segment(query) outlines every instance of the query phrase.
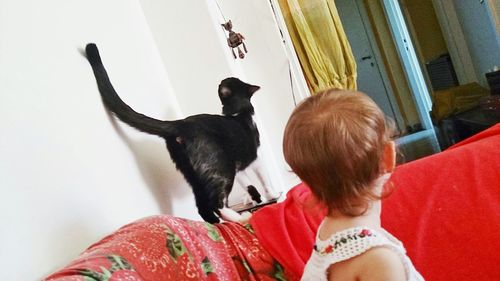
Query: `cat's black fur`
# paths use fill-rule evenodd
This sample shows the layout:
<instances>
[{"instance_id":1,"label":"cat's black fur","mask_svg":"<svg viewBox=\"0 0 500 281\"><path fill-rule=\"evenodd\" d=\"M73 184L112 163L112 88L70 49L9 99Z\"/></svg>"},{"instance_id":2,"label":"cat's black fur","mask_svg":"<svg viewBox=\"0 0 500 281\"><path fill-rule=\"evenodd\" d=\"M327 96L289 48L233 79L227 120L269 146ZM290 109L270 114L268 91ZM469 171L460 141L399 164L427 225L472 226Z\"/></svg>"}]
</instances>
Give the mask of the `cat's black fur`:
<instances>
[{"instance_id":1,"label":"cat's black fur","mask_svg":"<svg viewBox=\"0 0 500 281\"><path fill-rule=\"evenodd\" d=\"M138 113L122 101L112 86L102 62L96 44L87 44L86 49L87 58L91 65L104 103L120 120L143 132L159 136L165 139L170 156L193 189L199 214L206 221L212 223L220 222L216 214L220 215L219 209L226 207L228 196L232 188L236 172L245 168L256 159L259 145L259 133L252 117L254 109L250 101L251 97L260 87L245 83L236 78L227 78L221 81L218 91L223 108L223 115L215 115L203 114L191 116L181 120L167 121L158 120Z\"/></svg>"}]
</instances>

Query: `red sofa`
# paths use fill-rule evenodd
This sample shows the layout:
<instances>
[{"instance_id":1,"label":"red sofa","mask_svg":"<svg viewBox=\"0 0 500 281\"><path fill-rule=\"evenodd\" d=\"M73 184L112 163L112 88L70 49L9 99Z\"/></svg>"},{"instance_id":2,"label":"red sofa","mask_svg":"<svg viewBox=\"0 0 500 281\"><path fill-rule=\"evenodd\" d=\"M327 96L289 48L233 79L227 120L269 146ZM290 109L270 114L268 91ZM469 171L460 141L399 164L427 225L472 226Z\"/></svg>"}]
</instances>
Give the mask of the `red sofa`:
<instances>
[{"instance_id":1,"label":"red sofa","mask_svg":"<svg viewBox=\"0 0 500 281\"><path fill-rule=\"evenodd\" d=\"M414 264L426 280L459 281L477 280L481 281L500 280L500 258L496 256L500 253L500 123L493 127L458 144L440 153L399 166L391 177L395 187L393 194L382 202L382 226L401 240ZM324 211L310 204L310 192L304 185L300 185L288 192L285 202L261 209L253 216L251 221L261 245L286 268L292 276L300 276L311 252L317 227L324 215Z\"/></svg>"},{"instance_id":2,"label":"red sofa","mask_svg":"<svg viewBox=\"0 0 500 281\"><path fill-rule=\"evenodd\" d=\"M264 207L252 216L251 225L246 227L232 223L212 225L168 216L155 216L138 221L124 227L90 247L66 267L44 279L53 281L72 280L298 280L311 251L315 232L324 214L323 208L310 205L310 193L306 186L300 184L289 192L284 202ZM500 259L496 255L500 253L500 123L493 127L456 145L441 153L399 166L391 178L396 188L393 194L383 202L382 222L384 227L402 241L416 267L427 280L500 280Z\"/></svg>"}]
</instances>

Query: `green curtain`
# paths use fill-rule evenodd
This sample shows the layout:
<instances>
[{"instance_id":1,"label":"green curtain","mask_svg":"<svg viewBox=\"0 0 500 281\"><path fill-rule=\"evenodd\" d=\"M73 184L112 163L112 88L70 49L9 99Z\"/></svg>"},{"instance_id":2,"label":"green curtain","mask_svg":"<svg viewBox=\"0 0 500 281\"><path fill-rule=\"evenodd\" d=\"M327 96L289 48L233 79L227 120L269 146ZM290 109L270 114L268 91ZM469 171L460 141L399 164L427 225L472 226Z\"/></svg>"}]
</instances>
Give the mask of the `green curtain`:
<instances>
[{"instance_id":1,"label":"green curtain","mask_svg":"<svg viewBox=\"0 0 500 281\"><path fill-rule=\"evenodd\" d=\"M312 94L331 88L351 89L356 90L356 63L350 46L340 20L334 0L279 0L279 4L285 19L286 24L302 67L305 76Z\"/></svg>"}]
</instances>

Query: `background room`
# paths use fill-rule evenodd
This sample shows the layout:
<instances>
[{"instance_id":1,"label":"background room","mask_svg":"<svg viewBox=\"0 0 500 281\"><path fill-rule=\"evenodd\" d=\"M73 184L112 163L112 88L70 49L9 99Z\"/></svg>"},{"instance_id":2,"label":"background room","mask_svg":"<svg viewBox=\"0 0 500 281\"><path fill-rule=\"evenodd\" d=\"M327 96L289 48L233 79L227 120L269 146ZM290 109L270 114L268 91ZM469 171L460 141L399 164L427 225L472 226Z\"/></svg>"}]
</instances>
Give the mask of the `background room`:
<instances>
[{"instance_id":1,"label":"background room","mask_svg":"<svg viewBox=\"0 0 500 281\"><path fill-rule=\"evenodd\" d=\"M0 236L1 246L0 261L5 269L0 274L2 280L37 280L66 264L90 244L123 225L145 216L163 213L200 221L190 188L170 159L163 140L138 132L110 116L102 104L91 69L82 52L88 42L96 43L115 87L125 101L139 111L160 119L177 119L200 113L218 114L222 111L216 88L222 79L233 76L262 87L253 100L262 143L261 155L269 182L278 191L284 193L299 182L286 165L281 149L284 126L295 105L313 92L314 78L307 76L305 56L301 55L286 0L257 1L211 0L158 1L150 0L24 1L0 0L0 156ZM482 97L498 82L498 72L492 72L500 63L500 22L494 1L428 0L335 0L358 70L358 88L369 93L396 123L401 137L398 141L408 161L437 152L462 138L461 133L476 132L488 126L489 119L481 123L467 123L472 117L442 115L438 121L428 113L433 110L433 98L440 93L448 94L461 85ZM220 24L231 18L235 31L243 33L248 51L244 59L234 59Z\"/></svg>"}]
</instances>

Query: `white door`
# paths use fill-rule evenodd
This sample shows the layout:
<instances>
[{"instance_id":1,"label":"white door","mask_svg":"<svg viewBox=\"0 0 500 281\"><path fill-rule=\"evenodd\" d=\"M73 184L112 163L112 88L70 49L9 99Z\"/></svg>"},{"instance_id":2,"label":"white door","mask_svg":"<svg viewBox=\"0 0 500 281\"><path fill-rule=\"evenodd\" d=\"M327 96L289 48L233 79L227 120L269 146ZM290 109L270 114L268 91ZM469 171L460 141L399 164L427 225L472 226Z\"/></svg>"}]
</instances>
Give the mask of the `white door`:
<instances>
[{"instance_id":1,"label":"white door","mask_svg":"<svg viewBox=\"0 0 500 281\"><path fill-rule=\"evenodd\" d=\"M378 47L372 43L368 34L369 20L365 19L356 0L337 0L335 1L341 20L342 24L350 44L357 63L357 68L358 76L357 80L358 90L364 92L370 96L384 112L388 116L396 121L400 130L404 125L400 111L391 90L389 85L385 82L382 74L383 66L378 63L374 49Z\"/></svg>"}]
</instances>

